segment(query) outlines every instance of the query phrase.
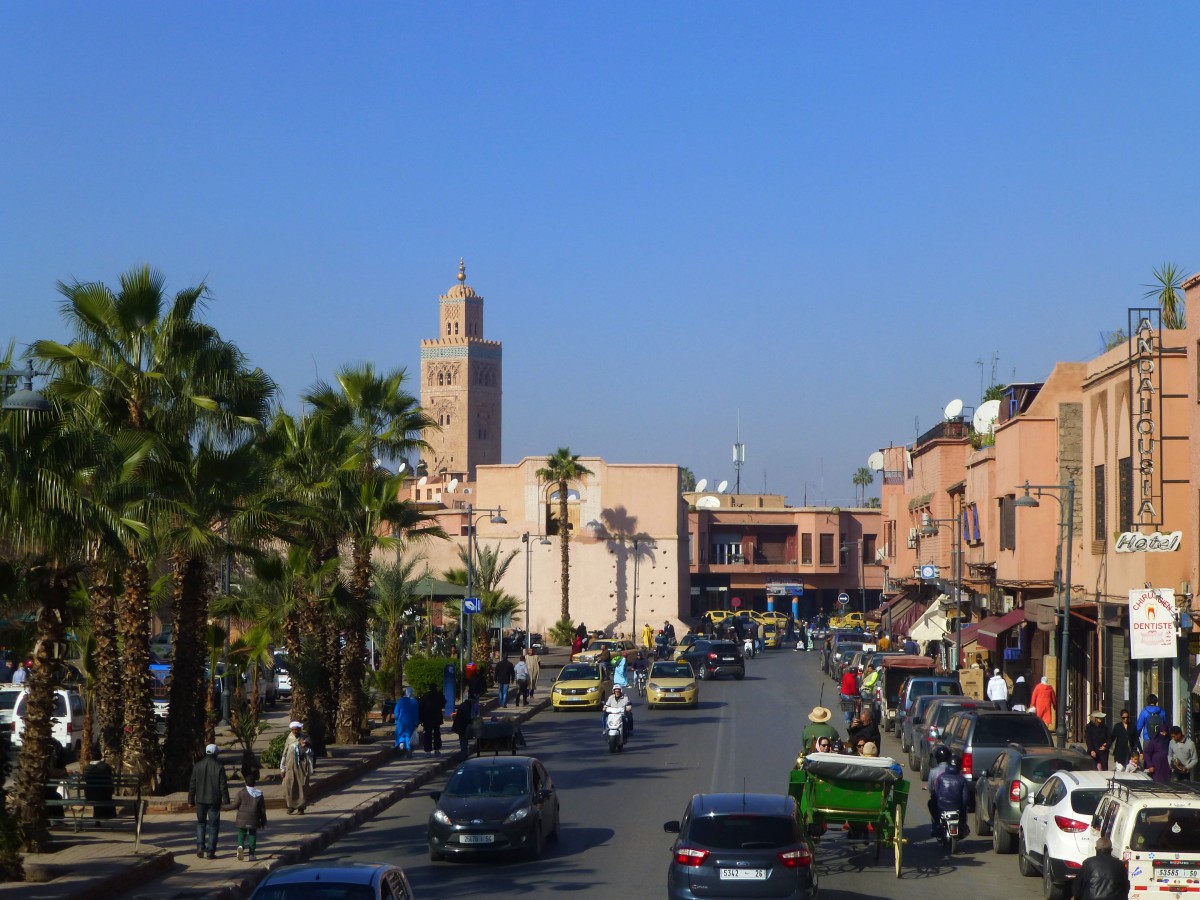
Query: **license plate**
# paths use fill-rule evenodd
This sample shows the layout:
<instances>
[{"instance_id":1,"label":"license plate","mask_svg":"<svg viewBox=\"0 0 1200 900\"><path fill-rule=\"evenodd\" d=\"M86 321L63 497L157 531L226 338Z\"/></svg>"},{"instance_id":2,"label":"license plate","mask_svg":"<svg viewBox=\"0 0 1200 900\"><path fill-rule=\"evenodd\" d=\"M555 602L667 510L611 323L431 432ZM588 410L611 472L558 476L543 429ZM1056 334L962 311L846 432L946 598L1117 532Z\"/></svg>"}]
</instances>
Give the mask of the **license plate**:
<instances>
[{"instance_id":1,"label":"license plate","mask_svg":"<svg viewBox=\"0 0 1200 900\"><path fill-rule=\"evenodd\" d=\"M466 844L483 844L494 843L496 837L492 834L464 834L460 836L460 842Z\"/></svg>"},{"instance_id":2,"label":"license plate","mask_svg":"<svg viewBox=\"0 0 1200 900\"><path fill-rule=\"evenodd\" d=\"M1153 871L1154 878L1175 881L1181 881L1196 878L1198 874L1197 868L1193 867L1156 867Z\"/></svg>"},{"instance_id":3,"label":"license plate","mask_svg":"<svg viewBox=\"0 0 1200 900\"><path fill-rule=\"evenodd\" d=\"M720 658L725 662L734 662L737 658L730 656Z\"/></svg>"},{"instance_id":4,"label":"license plate","mask_svg":"<svg viewBox=\"0 0 1200 900\"><path fill-rule=\"evenodd\" d=\"M736 868L720 868L719 877L724 880L765 880L768 872L764 869Z\"/></svg>"}]
</instances>

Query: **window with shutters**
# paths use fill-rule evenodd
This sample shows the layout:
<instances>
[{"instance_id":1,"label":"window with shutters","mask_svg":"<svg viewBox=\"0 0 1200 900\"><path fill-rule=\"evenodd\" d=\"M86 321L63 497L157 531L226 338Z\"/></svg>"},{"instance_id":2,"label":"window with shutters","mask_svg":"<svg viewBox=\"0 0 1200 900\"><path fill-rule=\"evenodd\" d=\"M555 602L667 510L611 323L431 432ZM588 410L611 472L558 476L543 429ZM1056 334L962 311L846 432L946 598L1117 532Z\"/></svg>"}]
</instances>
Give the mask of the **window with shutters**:
<instances>
[{"instance_id":1,"label":"window with shutters","mask_svg":"<svg viewBox=\"0 0 1200 900\"><path fill-rule=\"evenodd\" d=\"M1126 457L1118 460L1118 503L1117 516L1119 530L1124 531L1132 530L1133 513L1133 474L1132 457Z\"/></svg>"},{"instance_id":2,"label":"window with shutters","mask_svg":"<svg viewBox=\"0 0 1200 900\"><path fill-rule=\"evenodd\" d=\"M999 499L1000 537L999 543L1001 550L1012 550L1016 548L1016 522L1015 495L1009 494Z\"/></svg>"},{"instance_id":3,"label":"window with shutters","mask_svg":"<svg viewBox=\"0 0 1200 900\"><path fill-rule=\"evenodd\" d=\"M812 565L813 561L813 537L811 533L805 533L801 535L801 564L806 565Z\"/></svg>"},{"instance_id":4,"label":"window with shutters","mask_svg":"<svg viewBox=\"0 0 1200 900\"><path fill-rule=\"evenodd\" d=\"M825 566L829 566L834 565L835 560L834 553L834 534L822 533L819 537L819 551L820 555L819 564Z\"/></svg>"},{"instance_id":5,"label":"window with shutters","mask_svg":"<svg viewBox=\"0 0 1200 900\"><path fill-rule=\"evenodd\" d=\"M1107 531L1106 518L1106 488L1105 465L1096 465L1094 469L1093 497L1094 501L1094 531L1093 540L1102 542L1106 540Z\"/></svg>"}]
</instances>

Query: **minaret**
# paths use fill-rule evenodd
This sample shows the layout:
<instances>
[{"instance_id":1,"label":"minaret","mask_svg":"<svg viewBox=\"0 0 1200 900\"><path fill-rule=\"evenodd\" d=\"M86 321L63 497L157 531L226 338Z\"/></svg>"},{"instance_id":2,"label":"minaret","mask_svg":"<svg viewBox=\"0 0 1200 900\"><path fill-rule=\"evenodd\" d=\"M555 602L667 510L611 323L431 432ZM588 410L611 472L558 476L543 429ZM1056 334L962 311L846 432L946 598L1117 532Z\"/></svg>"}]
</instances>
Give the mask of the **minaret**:
<instances>
[{"instance_id":1,"label":"minaret","mask_svg":"<svg viewBox=\"0 0 1200 900\"><path fill-rule=\"evenodd\" d=\"M460 259L457 283L440 297L439 338L421 341L421 407L440 428L428 430L422 435L431 448L421 458L428 476L474 482L477 465L500 463L501 457L502 344L483 338L483 298L466 284L465 263Z\"/></svg>"}]
</instances>

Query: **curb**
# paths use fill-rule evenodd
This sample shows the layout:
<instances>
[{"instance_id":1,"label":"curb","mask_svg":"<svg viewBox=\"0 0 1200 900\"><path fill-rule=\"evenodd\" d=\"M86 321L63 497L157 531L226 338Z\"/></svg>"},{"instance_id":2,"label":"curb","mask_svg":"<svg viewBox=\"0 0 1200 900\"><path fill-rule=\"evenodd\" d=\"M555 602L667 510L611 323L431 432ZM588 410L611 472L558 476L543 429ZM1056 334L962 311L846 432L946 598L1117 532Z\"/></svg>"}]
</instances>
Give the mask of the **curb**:
<instances>
[{"instance_id":1,"label":"curb","mask_svg":"<svg viewBox=\"0 0 1200 900\"><path fill-rule=\"evenodd\" d=\"M107 900L114 896L119 896L140 885L157 877L169 874L175 866L173 851L159 850L144 856L131 865L108 876L80 875L71 864L59 864L52 861L44 863L26 863L26 882L0 887L0 894L10 887L20 890L32 884L48 884L65 879L77 878L85 882L70 893L72 900Z\"/></svg>"}]
</instances>

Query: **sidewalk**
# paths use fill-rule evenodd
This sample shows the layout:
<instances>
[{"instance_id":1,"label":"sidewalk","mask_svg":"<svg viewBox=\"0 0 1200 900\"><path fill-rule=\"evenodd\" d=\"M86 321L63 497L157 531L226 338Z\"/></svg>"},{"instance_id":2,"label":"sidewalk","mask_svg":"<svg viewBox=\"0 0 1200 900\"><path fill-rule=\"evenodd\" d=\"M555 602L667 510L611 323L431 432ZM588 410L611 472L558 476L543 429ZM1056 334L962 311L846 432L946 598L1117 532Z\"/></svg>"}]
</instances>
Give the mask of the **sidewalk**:
<instances>
[{"instance_id":1,"label":"sidewalk","mask_svg":"<svg viewBox=\"0 0 1200 900\"><path fill-rule=\"evenodd\" d=\"M23 900L104 900L116 896L140 900L167 900L178 897L245 898L271 868L307 860L363 822L369 820L442 773L459 759L457 738L446 725L442 756L429 756L418 750L412 760L397 758L392 748L393 726L374 728L371 743L352 747L331 747L331 758L319 760L311 791L315 798L304 815L286 815L279 781L261 785L268 800L268 826L260 831L256 864L236 860L236 833L231 814L224 814L216 860L201 860L195 856L195 816L182 794L153 798L143 824L140 849L135 851L132 827L89 829L78 835L57 827L53 833L65 848L55 853L26 855L27 883L0 886L0 899L9 896ZM541 658L538 701L525 708L495 709L495 699L485 702L484 715L526 720L549 705L549 688L567 655L557 648Z\"/></svg>"}]
</instances>

